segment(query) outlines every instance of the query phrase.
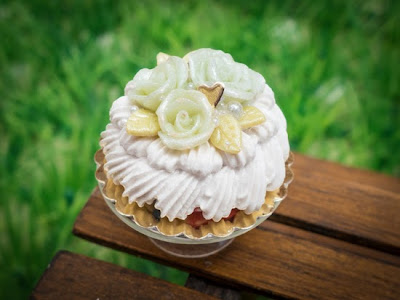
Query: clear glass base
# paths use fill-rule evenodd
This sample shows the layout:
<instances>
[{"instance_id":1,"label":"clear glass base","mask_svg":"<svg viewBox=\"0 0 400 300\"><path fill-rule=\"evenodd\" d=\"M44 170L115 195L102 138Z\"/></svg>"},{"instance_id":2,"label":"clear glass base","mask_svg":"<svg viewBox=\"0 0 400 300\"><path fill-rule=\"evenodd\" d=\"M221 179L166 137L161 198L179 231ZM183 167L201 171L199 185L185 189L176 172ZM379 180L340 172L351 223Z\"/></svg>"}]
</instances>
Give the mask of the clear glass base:
<instances>
[{"instance_id":1,"label":"clear glass base","mask_svg":"<svg viewBox=\"0 0 400 300\"><path fill-rule=\"evenodd\" d=\"M171 255L184 258L200 258L209 256L219 252L225 248L230 244L231 244L234 238L226 240L220 242L205 244L179 244L171 243L148 237L158 248Z\"/></svg>"}]
</instances>

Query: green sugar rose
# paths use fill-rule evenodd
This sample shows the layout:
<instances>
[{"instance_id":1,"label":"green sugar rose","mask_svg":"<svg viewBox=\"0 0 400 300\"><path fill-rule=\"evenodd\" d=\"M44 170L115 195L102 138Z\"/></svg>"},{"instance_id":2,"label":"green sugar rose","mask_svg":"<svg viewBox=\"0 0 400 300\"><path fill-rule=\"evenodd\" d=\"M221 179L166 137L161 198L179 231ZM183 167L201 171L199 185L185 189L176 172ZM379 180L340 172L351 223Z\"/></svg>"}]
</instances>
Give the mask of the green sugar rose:
<instances>
[{"instance_id":1,"label":"green sugar rose","mask_svg":"<svg viewBox=\"0 0 400 300\"><path fill-rule=\"evenodd\" d=\"M152 111L156 111L162 100L169 92L175 89L181 88L186 85L188 77L188 68L186 63L179 57L171 56L169 59L164 61L153 69L141 69L136 75L126 86L125 91L126 96L136 104Z\"/></svg>"},{"instance_id":2,"label":"green sugar rose","mask_svg":"<svg viewBox=\"0 0 400 300\"><path fill-rule=\"evenodd\" d=\"M262 92L265 86L265 81L262 75L252 70L245 65L234 61L231 55L219 50L207 49L201 49L188 53L183 59L188 62L189 66L190 77L193 83L196 88L203 85L212 85L217 82L222 82L225 88L224 93L224 102L235 100L241 103L244 102L252 102L258 94Z\"/></svg>"},{"instance_id":3,"label":"green sugar rose","mask_svg":"<svg viewBox=\"0 0 400 300\"><path fill-rule=\"evenodd\" d=\"M211 135L215 127L213 120L213 112L214 108L210 105L205 95L199 91L191 90L177 89L170 92L166 98L161 103L156 112L161 129L159 136L164 144L169 148L180 150L190 149L207 142Z\"/></svg>"}]
</instances>

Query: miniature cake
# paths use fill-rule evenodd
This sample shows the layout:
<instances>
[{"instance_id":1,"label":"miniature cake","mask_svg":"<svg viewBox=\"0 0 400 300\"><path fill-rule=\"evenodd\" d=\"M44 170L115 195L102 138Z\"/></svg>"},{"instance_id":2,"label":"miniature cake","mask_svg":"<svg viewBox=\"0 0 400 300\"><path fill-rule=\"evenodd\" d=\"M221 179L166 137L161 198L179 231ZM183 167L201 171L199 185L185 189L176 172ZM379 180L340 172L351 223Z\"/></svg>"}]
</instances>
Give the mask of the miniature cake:
<instances>
[{"instance_id":1,"label":"miniature cake","mask_svg":"<svg viewBox=\"0 0 400 300\"><path fill-rule=\"evenodd\" d=\"M232 222L240 215L245 217L259 211L265 203L267 194L278 190L285 181L285 163L289 156L289 146L285 118L275 102L274 95L262 76L245 65L234 61L231 55L218 50L198 49L181 58L160 53L157 57L157 66L152 69L141 69L126 86L125 95L114 101L110 111L110 122L102 134L100 143L104 157L104 171L109 187L119 190L119 198L123 204L142 208L152 219L151 225L160 222L164 224L185 224L195 230L214 224Z\"/></svg>"}]
</instances>

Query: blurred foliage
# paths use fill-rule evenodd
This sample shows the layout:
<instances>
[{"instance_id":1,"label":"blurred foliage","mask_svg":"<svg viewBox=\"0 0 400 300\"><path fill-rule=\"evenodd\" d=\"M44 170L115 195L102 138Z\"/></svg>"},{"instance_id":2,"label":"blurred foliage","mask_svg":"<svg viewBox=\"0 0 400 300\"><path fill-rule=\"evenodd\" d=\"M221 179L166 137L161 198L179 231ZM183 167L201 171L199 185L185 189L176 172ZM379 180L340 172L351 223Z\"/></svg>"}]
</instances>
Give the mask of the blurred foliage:
<instances>
[{"instance_id":1,"label":"blurred foliage","mask_svg":"<svg viewBox=\"0 0 400 300\"><path fill-rule=\"evenodd\" d=\"M194 49L205 47L220 49L232 54L235 60L245 63L265 76L287 118L292 150L350 165L400 175L400 156L396 154L400 147L399 113L400 83L399 54L399 3L390 1L232 1L81 1L13 1L0 3L0 77L0 188L3 198L0 205L0 299L26 298L57 249L68 249L135 269L182 284L186 275L178 271L94 245L71 236L71 229L75 218L95 185L93 155L98 147L99 134L108 122L108 110L113 100L123 93L124 84L142 67L154 67L156 54L160 51L180 56Z\"/></svg>"}]
</instances>

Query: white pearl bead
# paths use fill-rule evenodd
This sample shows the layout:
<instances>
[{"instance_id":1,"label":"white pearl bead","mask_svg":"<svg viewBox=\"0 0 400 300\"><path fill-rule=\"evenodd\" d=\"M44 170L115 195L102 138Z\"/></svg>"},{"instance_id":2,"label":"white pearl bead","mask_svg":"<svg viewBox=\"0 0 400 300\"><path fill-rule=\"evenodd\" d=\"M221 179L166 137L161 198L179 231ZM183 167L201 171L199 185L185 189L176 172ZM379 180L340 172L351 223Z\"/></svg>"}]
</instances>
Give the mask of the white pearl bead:
<instances>
[{"instance_id":1,"label":"white pearl bead","mask_svg":"<svg viewBox=\"0 0 400 300\"><path fill-rule=\"evenodd\" d=\"M224 110L226 106L226 104L221 100L223 99L221 99L218 105L218 108L222 110Z\"/></svg>"},{"instance_id":2,"label":"white pearl bead","mask_svg":"<svg viewBox=\"0 0 400 300\"><path fill-rule=\"evenodd\" d=\"M132 113L138 110L138 106L134 105L132 107L131 105L130 112Z\"/></svg>"},{"instance_id":3,"label":"white pearl bead","mask_svg":"<svg viewBox=\"0 0 400 300\"><path fill-rule=\"evenodd\" d=\"M242 106L239 102L235 101L232 101L228 103L228 111L234 115L234 117L238 118L242 115L243 111L243 107Z\"/></svg>"}]
</instances>

